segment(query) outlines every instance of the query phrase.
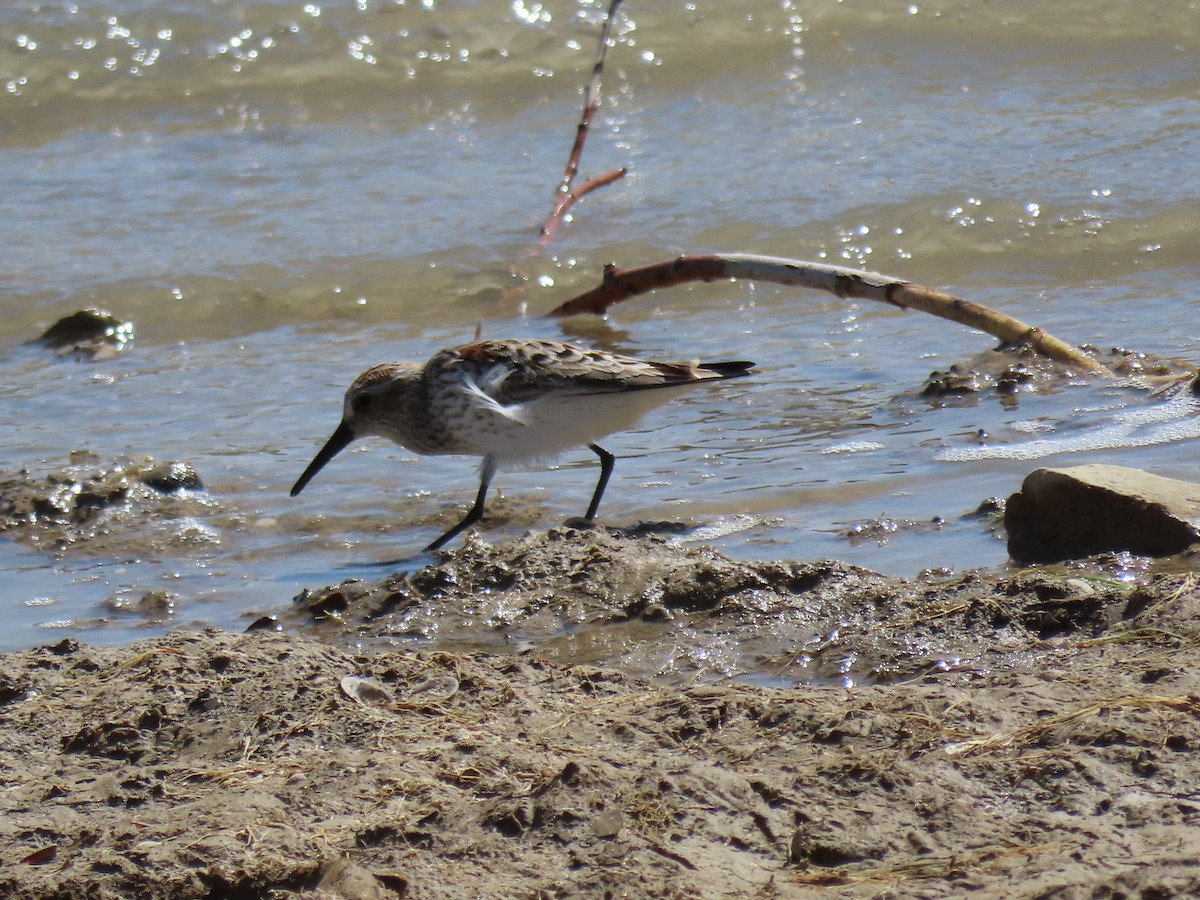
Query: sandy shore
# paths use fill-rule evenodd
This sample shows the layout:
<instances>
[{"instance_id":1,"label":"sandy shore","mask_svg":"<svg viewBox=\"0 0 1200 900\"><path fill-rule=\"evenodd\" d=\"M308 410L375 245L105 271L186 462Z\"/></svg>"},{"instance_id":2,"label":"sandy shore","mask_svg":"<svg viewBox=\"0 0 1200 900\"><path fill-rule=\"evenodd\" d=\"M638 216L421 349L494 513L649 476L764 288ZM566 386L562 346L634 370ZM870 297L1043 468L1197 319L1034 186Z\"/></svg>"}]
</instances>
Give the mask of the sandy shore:
<instances>
[{"instance_id":1,"label":"sandy shore","mask_svg":"<svg viewBox=\"0 0 1200 900\"><path fill-rule=\"evenodd\" d=\"M1200 597L1194 577L1161 577L1147 587L1082 577L968 575L945 581L904 581L833 563L739 563L652 537L565 528L494 546L472 542L427 569L306 592L274 626L250 633L175 634L122 648L96 649L71 641L6 655L0 682L0 891L11 897L170 897L847 896L1162 897L1200 894L1200 674ZM480 650L416 649L401 639L421 622L475 622Z\"/></svg>"}]
</instances>

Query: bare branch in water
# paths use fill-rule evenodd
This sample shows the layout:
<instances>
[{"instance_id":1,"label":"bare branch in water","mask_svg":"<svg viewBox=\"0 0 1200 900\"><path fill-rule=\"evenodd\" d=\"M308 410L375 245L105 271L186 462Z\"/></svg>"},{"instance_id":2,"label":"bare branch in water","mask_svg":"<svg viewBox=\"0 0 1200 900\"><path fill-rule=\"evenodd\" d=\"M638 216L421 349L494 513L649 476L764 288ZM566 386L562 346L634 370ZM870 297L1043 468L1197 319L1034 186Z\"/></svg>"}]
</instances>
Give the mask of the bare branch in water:
<instances>
[{"instance_id":1,"label":"bare branch in water","mask_svg":"<svg viewBox=\"0 0 1200 900\"><path fill-rule=\"evenodd\" d=\"M682 257L627 270L607 265L601 285L562 304L547 315L560 317L580 313L603 314L610 306L643 293L688 282L742 279L813 288L837 295L886 303L904 309L916 309L987 332L1006 343L1027 343L1044 356L1067 363L1091 374L1113 374L1104 366L1080 350L1035 327L977 303L890 276L819 263L744 254L711 254ZM590 125L600 104L602 75L614 18L622 0L611 0L603 23L583 109L567 165L556 192L556 202L540 230L538 241L525 256L535 256L551 241L573 204L590 192L622 178L627 173L623 167L588 180L576 189L574 185ZM509 300L524 293L524 285L506 294Z\"/></svg>"},{"instance_id":2,"label":"bare branch in water","mask_svg":"<svg viewBox=\"0 0 1200 900\"><path fill-rule=\"evenodd\" d=\"M825 264L746 254L708 254L680 257L624 271L611 264L605 268L602 284L561 304L546 316L559 317L583 313L602 314L612 305L644 293L689 282L740 279L820 289L844 298L856 298L886 303L904 309L916 309L984 331L1007 343L1027 343L1044 356L1070 364L1090 374L1112 375L1107 368L1083 352L1036 327L972 301L886 275Z\"/></svg>"},{"instance_id":3,"label":"bare branch in water","mask_svg":"<svg viewBox=\"0 0 1200 900\"><path fill-rule=\"evenodd\" d=\"M564 220L567 212L575 203L594 190L607 185L623 177L627 172L627 168L621 167L587 180L577 189L571 190L561 195L541 229L538 242L540 248L548 244Z\"/></svg>"},{"instance_id":4,"label":"bare branch in water","mask_svg":"<svg viewBox=\"0 0 1200 900\"><path fill-rule=\"evenodd\" d=\"M617 180L626 174L626 168L616 169L596 178L590 179L577 190L572 190L592 120L601 102L601 87L604 65L614 18L622 0L613 0L610 4L602 27L592 72L586 94L584 106L574 141L562 179L557 187L555 204L539 232L538 248L546 245L560 226L566 213L573 204L591 191Z\"/></svg>"},{"instance_id":5,"label":"bare branch in water","mask_svg":"<svg viewBox=\"0 0 1200 900\"><path fill-rule=\"evenodd\" d=\"M592 120L600 104L602 76L614 18L622 0L611 0L601 30L592 72L575 138L563 176L555 192L555 203L540 229L537 241L528 248L511 270L518 283L502 292L502 302L508 304L526 296L528 273L524 263L540 254L553 238L563 223L568 212L575 203L591 192L623 178L627 172L627 168L621 167L587 180L576 189L574 183Z\"/></svg>"},{"instance_id":6,"label":"bare branch in water","mask_svg":"<svg viewBox=\"0 0 1200 900\"><path fill-rule=\"evenodd\" d=\"M617 10L623 0L612 0L603 23L592 72L587 91L584 107L574 143L563 178L557 190L561 193L568 193L572 188L592 119L600 104L602 75L613 22Z\"/></svg>"}]
</instances>

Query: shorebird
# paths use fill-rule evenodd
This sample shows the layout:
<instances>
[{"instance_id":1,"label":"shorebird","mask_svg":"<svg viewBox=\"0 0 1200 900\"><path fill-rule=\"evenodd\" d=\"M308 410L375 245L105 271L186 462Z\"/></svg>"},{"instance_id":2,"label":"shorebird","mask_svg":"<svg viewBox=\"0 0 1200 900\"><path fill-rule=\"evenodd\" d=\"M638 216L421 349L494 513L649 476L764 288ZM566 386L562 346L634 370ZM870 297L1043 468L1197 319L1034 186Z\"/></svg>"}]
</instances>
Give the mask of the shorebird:
<instances>
[{"instance_id":1,"label":"shorebird","mask_svg":"<svg viewBox=\"0 0 1200 900\"><path fill-rule=\"evenodd\" d=\"M373 435L384 437L416 453L482 456L476 501L464 518L429 545L427 551L438 549L481 518L490 482L498 470L552 460L567 449L585 445L600 458L600 476L584 518L593 520L614 467L615 457L596 443L600 438L633 425L644 413L667 400L671 392L657 389L687 386L749 374L753 362L676 363L643 360L550 340L515 339L482 341L440 351L426 363L394 362L374 366L359 375L346 392L341 423L294 485L290 493L294 498L335 455L357 438Z\"/></svg>"}]
</instances>

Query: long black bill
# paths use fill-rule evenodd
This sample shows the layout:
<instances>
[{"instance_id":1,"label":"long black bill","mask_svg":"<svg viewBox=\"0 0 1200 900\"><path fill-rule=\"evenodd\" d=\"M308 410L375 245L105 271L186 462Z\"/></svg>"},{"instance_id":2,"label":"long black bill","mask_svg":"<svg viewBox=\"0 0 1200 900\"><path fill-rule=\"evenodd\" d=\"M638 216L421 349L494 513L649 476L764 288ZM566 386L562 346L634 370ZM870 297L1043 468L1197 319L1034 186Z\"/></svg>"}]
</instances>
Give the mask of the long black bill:
<instances>
[{"instance_id":1,"label":"long black bill","mask_svg":"<svg viewBox=\"0 0 1200 900\"><path fill-rule=\"evenodd\" d=\"M290 496L294 497L299 494L314 476L336 455L354 440L355 436L351 429L343 422L338 427L300 477L290 491Z\"/></svg>"}]
</instances>

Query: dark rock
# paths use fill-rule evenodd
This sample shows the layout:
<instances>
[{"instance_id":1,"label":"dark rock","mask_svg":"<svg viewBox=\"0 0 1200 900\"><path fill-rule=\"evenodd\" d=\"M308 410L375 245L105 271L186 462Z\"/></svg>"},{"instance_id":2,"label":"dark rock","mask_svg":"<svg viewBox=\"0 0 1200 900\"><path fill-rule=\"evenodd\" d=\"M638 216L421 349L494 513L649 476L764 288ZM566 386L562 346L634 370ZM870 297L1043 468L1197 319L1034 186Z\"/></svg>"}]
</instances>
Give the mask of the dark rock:
<instances>
[{"instance_id":1,"label":"dark rock","mask_svg":"<svg viewBox=\"0 0 1200 900\"><path fill-rule=\"evenodd\" d=\"M134 327L132 322L123 322L107 311L96 309L86 309L61 318L47 329L35 342L65 354L74 354L85 359L96 360L113 357L126 349L133 341Z\"/></svg>"},{"instance_id":2,"label":"dark rock","mask_svg":"<svg viewBox=\"0 0 1200 900\"><path fill-rule=\"evenodd\" d=\"M162 493L171 493L180 489L203 490L204 487L199 475L191 464L183 461L168 461L155 464L139 476L142 483Z\"/></svg>"},{"instance_id":3,"label":"dark rock","mask_svg":"<svg viewBox=\"0 0 1200 900\"><path fill-rule=\"evenodd\" d=\"M979 393L985 380L983 375L976 371L956 363L947 370L935 370L929 375L921 392L923 396L940 396L948 394Z\"/></svg>"}]
</instances>

